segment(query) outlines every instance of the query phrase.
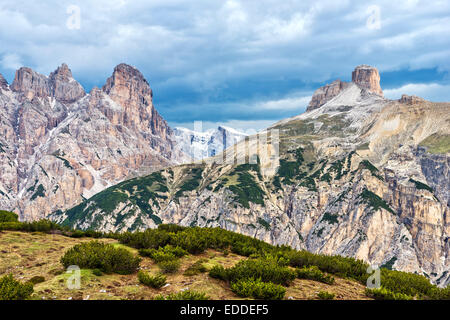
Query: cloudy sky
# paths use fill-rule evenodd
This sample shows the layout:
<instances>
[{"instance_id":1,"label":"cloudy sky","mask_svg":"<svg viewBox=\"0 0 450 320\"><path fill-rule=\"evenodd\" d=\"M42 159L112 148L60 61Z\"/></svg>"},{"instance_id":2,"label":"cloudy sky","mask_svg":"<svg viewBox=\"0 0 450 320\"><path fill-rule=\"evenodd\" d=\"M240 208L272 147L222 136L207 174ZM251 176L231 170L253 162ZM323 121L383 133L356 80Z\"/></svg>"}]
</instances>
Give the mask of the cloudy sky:
<instances>
[{"instance_id":1,"label":"cloudy sky","mask_svg":"<svg viewBox=\"0 0 450 320\"><path fill-rule=\"evenodd\" d=\"M102 86L116 64L124 62L135 66L141 70L152 86L156 108L171 125L192 127L194 121L203 121L205 129L220 123L247 130L258 130L278 120L303 112L313 91L318 87L335 79L350 80L353 68L360 64L369 64L377 67L381 74L381 84L387 98L398 98L402 93L415 94L434 101L450 101L450 1L412 0L362 2L358 1L252 0L151 0L147 1L129 0L58 0L40 1L0 0L0 71L11 83L17 67L28 66L47 75L63 62L68 63L75 77L88 91L94 86Z\"/></svg>"}]
</instances>

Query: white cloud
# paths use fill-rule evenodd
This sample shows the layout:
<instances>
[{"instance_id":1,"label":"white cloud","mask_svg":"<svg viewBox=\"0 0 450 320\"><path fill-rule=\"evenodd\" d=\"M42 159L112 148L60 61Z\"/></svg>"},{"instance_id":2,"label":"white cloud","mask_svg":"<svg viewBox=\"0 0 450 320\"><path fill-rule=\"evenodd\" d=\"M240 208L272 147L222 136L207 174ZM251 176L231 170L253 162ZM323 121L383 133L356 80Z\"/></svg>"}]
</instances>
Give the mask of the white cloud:
<instances>
[{"instance_id":1,"label":"white cloud","mask_svg":"<svg viewBox=\"0 0 450 320\"><path fill-rule=\"evenodd\" d=\"M299 110L307 105L311 99L311 96L305 96L303 97L290 97L277 100L272 100L260 103L256 103L254 106L255 109L270 110Z\"/></svg>"},{"instance_id":2,"label":"white cloud","mask_svg":"<svg viewBox=\"0 0 450 320\"><path fill-rule=\"evenodd\" d=\"M5 54L2 58L0 62L1 66L6 69L16 70L24 65L23 64L21 61L20 57L16 54Z\"/></svg>"},{"instance_id":3,"label":"white cloud","mask_svg":"<svg viewBox=\"0 0 450 320\"><path fill-rule=\"evenodd\" d=\"M354 0L337 1L333 0L230 0L224 1L186 0L121 0L75 1L81 10L81 30L67 30L67 6L73 2L51 0L43 2L2 0L0 4L0 67L9 70L24 64L48 75L62 62L68 63L77 79L101 85L117 63L125 62L137 66L148 79L152 86L156 83L166 92L181 92L185 94L163 104L175 108L208 108L211 103L230 108L225 119L234 119L241 116L240 109L243 104L255 111L266 111L270 119L278 110L295 112L307 104L308 97L288 95L292 91L303 90L302 85L308 85L305 91L312 90L311 83L322 82L338 78L349 80L351 71L356 65L364 63L378 67L380 72L427 68L450 72L450 1L432 1L405 0L399 1L385 0L375 1L380 8L381 29L372 30L367 28L367 8L373 4ZM268 84L248 91L248 96L237 103L228 87L252 88L249 79ZM278 81L291 83L290 88L275 88L270 85ZM436 93L429 88L429 95L443 100L445 92ZM220 99L232 101L232 103L221 103Z\"/></svg>"},{"instance_id":4,"label":"white cloud","mask_svg":"<svg viewBox=\"0 0 450 320\"><path fill-rule=\"evenodd\" d=\"M434 83L422 84L424 83L411 83L398 88L393 89L383 90L384 94L387 98L394 99L399 99L402 94L414 95L419 96L428 100L437 102L441 102L450 101L450 85L445 85Z\"/></svg>"}]
</instances>

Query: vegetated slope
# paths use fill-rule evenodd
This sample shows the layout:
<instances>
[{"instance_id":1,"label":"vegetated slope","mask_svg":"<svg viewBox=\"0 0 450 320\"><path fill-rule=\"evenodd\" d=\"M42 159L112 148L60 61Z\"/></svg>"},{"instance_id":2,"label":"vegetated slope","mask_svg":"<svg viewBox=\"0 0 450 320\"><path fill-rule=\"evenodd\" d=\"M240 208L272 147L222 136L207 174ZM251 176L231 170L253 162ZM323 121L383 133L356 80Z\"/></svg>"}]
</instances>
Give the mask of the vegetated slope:
<instances>
[{"instance_id":1,"label":"vegetated slope","mask_svg":"<svg viewBox=\"0 0 450 320\"><path fill-rule=\"evenodd\" d=\"M43 281L35 284L32 299L57 300L114 300L127 299L132 300L153 299L159 295L165 296L182 292L186 290L205 293L210 299L220 300L241 299L231 291L225 282L212 278L208 275L208 271L215 266L231 267L245 258L233 253L226 253L210 249L198 255L188 255L181 258L179 270L175 273L166 275L166 283L171 285L158 289L151 288L140 283L136 274L127 275L109 274L96 275L94 270L86 269L81 269L81 286L79 290L68 289L67 283L71 274L67 273L59 261L65 252L75 245L90 242L92 238L71 238L56 234L28 233L9 231L2 231L0 235L0 249L2 256L0 263L0 278L11 273L17 280L24 282L41 277ZM337 278L335 284L330 285L316 281L304 279L296 279L292 285L288 287L284 298L292 297L294 299L317 299L317 291L328 291L336 294L335 299L344 300L369 299L364 293L364 286L352 280ZM144 256L140 266L147 274L158 275L160 269L154 261ZM199 261L207 270L191 275L185 275L186 271ZM100 239L99 241L112 244L130 250L133 254L137 254L137 250L119 244L117 240L109 239Z\"/></svg>"},{"instance_id":2,"label":"vegetated slope","mask_svg":"<svg viewBox=\"0 0 450 320\"><path fill-rule=\"evenodd\" d=\"M449 155L446 140L450 132L450 104L429 102L416 97L404 97L397 101L388 100L357 83L350 83L332 95L319 100L321 105L304 114L277 123L271 129L279 130L279 158L273 157L278 143L270 134L265 144L260 144L258 153L248 153L256 143L249 138L226 151L229 160L246 153L247 164L220 161L221 154L202 163L173 167L148 176L127 181L106 190L67 211L53 213L52 219L77 228L119 231L151 228L162 222L182 225L219 227L255 237L273 244L283 244L317 253L338 254L362 259L371 264L383 265L393 269L423 274L435 283L444 286L450 282L449 238L450 230L449 210L450 196Z\"/></svg>"},{"instance_id":3,"label":"vegetated slope","mask_svg":"<svg viewBox=\"0 0 450 320\"><path fill-rule=\"evenodd\" d=\"M0 222L0 247L5 258L0 266L0 276L0 283L10 283L0 288L0 299L28 299L33 292L32 299L115 299L119 298L136 299L228 299L236 297L263 299L363 299L369 297L380 299L450 299L450 287L443 289L431 284L426 277L382 268L380 274L381 287L377 289L368 289L363 286L369 281L368 264L360 260L338 256L319 255L304 251L298 251L286 246L274 246L253 238L218 228L183 227L175 225L159 225L157 229L148 229L144 232L104 233L68 229L44 220L31 223L18 222L7 215L6 222ZM81 282L73 281L77 276L73 271L74 265L80 268ZM14 288L25 287L20 296Z\"/></svg>"}]
</instances>

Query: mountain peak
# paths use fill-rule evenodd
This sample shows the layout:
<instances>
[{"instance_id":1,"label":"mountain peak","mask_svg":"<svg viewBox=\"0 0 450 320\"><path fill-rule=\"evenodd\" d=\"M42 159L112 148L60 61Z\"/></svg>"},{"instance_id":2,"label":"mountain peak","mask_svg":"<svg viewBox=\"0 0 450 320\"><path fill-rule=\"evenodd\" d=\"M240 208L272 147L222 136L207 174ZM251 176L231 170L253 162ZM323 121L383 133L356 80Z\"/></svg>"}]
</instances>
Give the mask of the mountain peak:
<instances>
[{"instance_id":1,"label":"mountain peak","mask_svg":"<svg viewBox=\"0 0 450 320\"><path fill-rule=\"evenodd\" d=\"M14 92L22 93L26 99L31 100L35 97L54 97L55 99L64 103L72 103L85 95L85 92L82 86L72 78L72 73L66 64L62 64L58 69L51 73L49 77L42 75L27 67L22 67L16 71L16 75L11 88Z\"/></svg>"},{"instance_id":2,"label":"mountain peak","mask_svg":"<svg viewBox=\"0 0 450 320\"><path fill-rule=\"evenodd\" d=\"M50 74L50 78L59 78L68 81L72 78L72 73L67 64L63 63L62 65L58 67L55 71Z\"/></svg>"},{"instance_id":3,"label":"mountain peak","mask_svg":"<svg viewBox=\"0 0 450 320\"><path fill-rule=\"evenodd\" d=\"M383 96L383 92L380 86L380 76L377 68L367 65L363 64L356 67L352 73L352 81L360 87L378 95Z\"/></svg>"},{"instance_id":4,"label":"mountain peak","mask_svg":"<svg viewBox=\"0 0 450 320\"><path fill-rule=\"evenodd\" d=\"M152 91L149 84L140 71L136 68L127 64L121 63L115 67L112 76L108 78L106 83L103 87L102 90L109 95L120 104L123 105L129 100L139 100L147 104L151 104L152 96Z\"/></svg>"},{"instance_id":5,"label":"mountain peak","mask_svg":"<svg viewBox=\"0 0 450 320\"><path fill-rule=\"evenodd\" d=\"M356 67L352 73L352 82L356 84L358 87L383 97L383 93L380 84L380 76L378 70L374 67L364 64ZM331 83L317 89L314 93L306 111L310 111L319 108L332 99L349 86L350 82L344 82L338 79Z\"/></svg>"}]
</instances>

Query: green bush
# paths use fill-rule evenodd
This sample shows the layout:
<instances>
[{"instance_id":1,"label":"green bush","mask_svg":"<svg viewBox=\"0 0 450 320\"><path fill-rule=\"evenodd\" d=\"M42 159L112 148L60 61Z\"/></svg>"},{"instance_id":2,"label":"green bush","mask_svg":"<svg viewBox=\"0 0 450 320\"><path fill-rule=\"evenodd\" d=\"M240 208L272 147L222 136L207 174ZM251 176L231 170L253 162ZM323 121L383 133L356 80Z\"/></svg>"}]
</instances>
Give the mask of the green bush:
<instances>
[{"instance_id":1,"label":"green bush","mask_svg":"<svg viewBox=\"0 0 450 320\"><path fill-rule=\"evenodd\" d=\"M210 277L226 281L227 279L227 273L226 269L222 266L215 266L209 271L209 275Z\"/></svg>"},{"instance_id":2,"label":"green bush","mask_svg":"<svg viewBox=\"0 0 450 320\"><path fill-rule=\"evenodd\" d=\"M182 292L170 294L164 297L163 295L159 295L154 298L156 300L209 300L209 297L204 293L188 290Z\"/></svg>"},{"instance_id":3,"label":"green bush","mask_svg":"<svg viewBox=\"0 0 450 320\"><path fill-rule=\"evenodd\" d=\"M190 266L188 267L184 273L185 276L193 276L198 274L207 272L209 270L202 264L208 260L204 259L200 259Z\"/></svg>"},{"instance_id":4,"label":"green bush","mask_svg":"<svg viewBox=\"0 0 450 320\"><path fill-rule=\"evenodd\" d=\"M24 284L14 279L13 275L9 274L0 278L0 300L28 300L33 292L33 284L29 282Z\"/></svg>"},{"instance_id":5,"label":"green bush","mask_svg":"<svg viewBox=\"0 0 450 320\"><path fill-rule=\"evenodd\" d=\"M180 266L180 262L177 260L168 260L164 261L161 261L158 265L161 271L161 272L166 274L169 273L176 273L178 270Z\"/></svg>"},{"instance_id":6,"label":"green bush","mask_svg":"<svg viewBox=\"0 0 450 320\"><path fill-rule=\"evenodd\" d=\"M287 285L296 278L296 273L287 267L279 265L275 259L248 259L241 261L231 268L225 269L226 273L226 279L231 282L236 282L240 280L253 279L259 279L263 282L271 282L276 284Z\"/></svg>"},{"instance_id":7,"label":"green bush","mask_svg":"<svg viewBox=\"0 0 450 320\"><path fill-rule=\"evenodd\" d=\"M399 293L395 293L383 287L382 287L378 289L372 289L366 288L365 292L367 296L373 298L377 300L410 300L414 299L410 296L405 294Z\"/></svg>"},{"instance_id":8,"label":"green bush","mask_svg":"<svg viewBox=\"0 0 450 320\"><path fill-rule=\"evenodd\" d=\"M7 222L17 222L18 220L18 215L12 212L0 210L0 223Z\"/></svg>"},{"instance_id":9,"label":"green bush","mask_svg":"<svg viewBox=\"0 0 450 320\"><path fill-rule=\"evenodd\" d=\"M102 276L103 274L103 272L99 269L93 269L92 272L95 276Z\"/></svg>"},{"instance_id":10,"label":"green bush","mask_svg":"<svg viewBox=\"0 0 450 320\"><path fill-rule=\"evenodd\" d=\"M161 229L148 229L143 232L135 232L133 233L127 232L119 235L118 240L122 243L135 248L140 249L158 248L166 245L170 243L171 238L171 234Z\"/></svg>"},{"instance_id":11,"label":"green bush","mask_svg":"<svg viewBox=\"0 0 450 320\"><path fill-rule=\"evenodd\" d=\"M139 255L149 257L157 263L164 261L177 259L184 256L188 253L185 250L180 247L174 247L170 245L166 245L165 247L161 247L157 249L140 249L139 251Z\"/></svg>"},{"instance_id":12,"label":"green bush","mask_svg":"<svg viewBox=\"0 0 450 320\"><path fill-rule=\"evenodd\" d=\"M26 222L11 221L7 222L0 222L0 230L20 231L29 232L42 232L49 233L49 232L62 229L60 226L53 222L48 220L38 220L40 221Z\"/></svg>"},{"instance_id":13,"label":"green bush","mask_svg":"<svg viewBox=\"0 0 450 320\"><path fill-rule=\"evenodd\" d=\"M44 282L45 280L46 279L42 276L35 276L33 277L29 280L27 281L34 285L40 283Z\"/></svg>"},{"instance_id":14,"label":"green bush","mask_svg":"<svg viewBox=\"0 0 450 320\"><path fill-rule=\"evenodd\" d=\"M138 278L139 282L147 286L149 286L153 288L159 288L163 287L166 283L166 278L164 275L160 275L152 276L142 270L138 272Z\"/></svg>"},{"instance_id":15,"label":"green bush","mask_svg":"<svg viewBox=\"0 0 450 320\"><path fill-rule=\"evenodd\" d=\"M324 274L317 266L312 266L308 267L305 267L296 269L296 272L297 278L302 279L307 279L317 281L328 284L332 284L336 281L335 280L332 276Z\"/></svg>"},{"instance_id":16,"label":"green bush","mask_svg":"<svg viewBox=\"0 0 450 320\"><path fill-rule=\"evenodd\" d=\"M385 269L381 269L381 283L384 288L394 293L398 293L403 294L409 296L416 296L420 298L428 297L433 295L433 292L438 292L432 289L437 287L432 285L427 278L421 275L410 273L401 272L392 270Z\"/></svg>"},{"instance_id":17,"label":"green bush","mask_svg":"<svg viewBox=\"0 0 450 320\"><path fill-rule=\"evenodd\" d=\"M317 266L321 271L340 276L354 279L363 283L365 283L368 277L367 270L369 265L361 260L357 260L353 258L338 256L331 256L311 253L306 251L292 251L290 254L290 265L293 267L302 267Z\"/></svg>"},{"instance_id":18,"label":"green bush","mask_svg":"<svg viewBox=\"0 0 450 320\"><path fill-rule=\"evenodd\" d=\"M185 227L174 224L160 224L162 225L158 225L158 230L167 232L176 233L183 231L187 228Z\"/></svg>"},{"instance_id":19,"label":"green bush","mask_svg":"<svg viewBox=\"0 0 450 320\"><path fill-rule=\"evenodd\" d=\"M92 269L100 269L102 272L107 273L130 274L136 272L137 269L141 260L139 257L135 257L129 250L122 248L116 248L112 245L96 241L92 241L76 245L67 251L61 259L61 262L66 268L71 265L76 265L81 268Z\"/></svg>"},{"instance_id":20,"label":"green bush","mask_svg":"<svg viewBox=\"0 0 450 320\"><path fill-rule=\"evenodd\" d=\"M335 298L335 294L334 293L330 293L326 291L320 291L317 296L318 296L319 299L324 300L333 300Z\"/></svg>"},{"instance_id":21,"label":"green bush","mask_svg":"<svg viewBox=\"0 0 450 320\"><path fill-rule=\"evenodd\" d=\"M236 294L241 297L252 297L256 299L273 300L280 300L284 298L286 290L283 286L269 282L264 282L259 279L243 279L235 282L231 283L231 290Z\"/></svg>"}]
</instances>

